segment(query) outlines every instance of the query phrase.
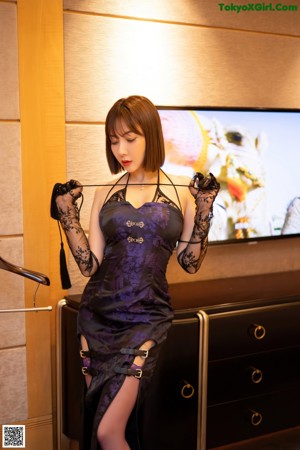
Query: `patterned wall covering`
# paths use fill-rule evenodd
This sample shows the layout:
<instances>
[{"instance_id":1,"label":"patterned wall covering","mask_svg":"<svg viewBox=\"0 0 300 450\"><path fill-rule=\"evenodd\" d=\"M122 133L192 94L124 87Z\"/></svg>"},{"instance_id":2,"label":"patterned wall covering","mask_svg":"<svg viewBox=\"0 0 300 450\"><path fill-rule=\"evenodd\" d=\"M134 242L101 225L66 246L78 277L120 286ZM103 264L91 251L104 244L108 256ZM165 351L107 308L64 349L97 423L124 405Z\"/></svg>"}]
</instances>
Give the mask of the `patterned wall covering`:
<instances>
[{"instance_id":1,"label":"patterned wall covering","mask_svg":"<svg viewBox=\"0 0 300 450\"><path fill-rule=\"evenodd\" d=\"M23 265L23 251L22 196L22 181L19 113L18 76L17 9L16 3L0 3L0 80L0 155L1 177L0 202L1 206L0 223L0 255L6 260L17 265ZM0 314L0 367L10 376L5 376L6 383L1 371L0 398L0 413L1 423L27 419L27 394L25 321L24 314L5 314ZM22 279L6 271L0 270L0 309L17 308L24 308L24 283ZM12 404L17 406L12 409Z\"/></svg>"},{"instance_id":2,"label":"patterned wall covering","mask_svg":"<svg viewBox=\"0 0 300 450\"><path fill-rule=\"evenodd\" d=\"M65 80L68 178L78 178L83 184L96 184L107 180L109 175L104 156L104 124L106 113L114 101L121 97L136 93L148 96L156 105L182 105L296 107L300 105L300 88L296 74L300 75L299 12L243 12L239 14L219 10L218 1L178 0L172 2L155 0L137 1L64 0ZM285 270L299 267L299 260L294 246L289 243L279 243L275 246L267 242L255 247L236 247L210 248L204 266L196 277L212 278ZM185 275L177 266L173 259L169 266L169 281L192 281L196 278ZM73 285L72 292L80 292L86 281L79 273L71 257L70 262ZM82 214L83 225L87 230L89 212L93 195L93 188L85 188L85 202Z\"/></svg>"}]
</instances>

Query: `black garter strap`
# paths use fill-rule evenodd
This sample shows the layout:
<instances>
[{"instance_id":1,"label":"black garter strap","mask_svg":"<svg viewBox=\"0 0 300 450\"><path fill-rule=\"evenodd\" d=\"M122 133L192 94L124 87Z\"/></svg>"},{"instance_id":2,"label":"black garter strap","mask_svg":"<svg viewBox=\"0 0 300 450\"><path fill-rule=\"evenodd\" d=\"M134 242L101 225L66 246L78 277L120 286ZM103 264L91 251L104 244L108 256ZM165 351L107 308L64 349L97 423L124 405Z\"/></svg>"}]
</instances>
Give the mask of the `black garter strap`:
<instances>
[{"instance_id":1,"label":"black garter strap","mask_svg":"<svg viewBox=\"0 0 300 450\"><path fill-rule=\"evenodd\" d=\"M133 376L138 379L141 379L143 374L143 373L142 369L138 367L134 368L123 368L117 367L114 369L116 373L124 374L128 376Z\"/></svg>"},{"instance_id":2,"label":"black garter strap","mask_svg":"<svg viewBox=\"0 0 300 450\"><path fill-rule=\"evenodd\" d=\"M149 351L145 349L141 349L125 348L121 348L120 352L121 354L130 355L140 356L143 358L147 358L149 353Z\"/></svg>"},{"instance_id":3,"label":"black garter strap","mask_svg":"<svg viewBox=\"0 0 300 450\"><path fill-rule=\"evenodd\" d=\"M87 375L88 374L92 376L95 376L99 374L99 371L91 367L83 366L82 366L81 370L83 375Z\"/></svg>"},{"instance_id":4,"label":"black garter strap","mask_svg":"<svg viewBox=\"0 0 300 450\"><path fill-rule=\"evenodd\" d=\"M82 348L79 352L80 356L82 359L87 358L99 359L101 355L98 353L92 350L82 350Z\"/></svg>"}]
</instances>

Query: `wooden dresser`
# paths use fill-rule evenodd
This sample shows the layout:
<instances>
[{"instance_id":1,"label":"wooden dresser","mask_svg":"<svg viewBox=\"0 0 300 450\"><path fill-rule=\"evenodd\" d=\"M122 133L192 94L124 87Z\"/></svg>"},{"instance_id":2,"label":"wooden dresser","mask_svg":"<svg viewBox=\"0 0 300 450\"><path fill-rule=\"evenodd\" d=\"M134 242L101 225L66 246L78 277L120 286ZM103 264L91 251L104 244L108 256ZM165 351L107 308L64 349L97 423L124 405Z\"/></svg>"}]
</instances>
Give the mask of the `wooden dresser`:
<instances>
[{"instance_id":1,"label":"wooden dresser","mask_svg":"<svg viewBox=\"0 0 300 450\"><path fill-rule=\"evenodd\" d=\"M202 450L211 449L300 425L299 405L300 401L300 271L169 285L175 311L175 318L166 343L161 353L142 420L142 449ZM73 409L82 382L79 359L77 355L76 322L78 304L80 295L67 297L58 308L58 360L63 363L57 378L62 381L61 409L62 433L76 440L79 428L73 429L79 412Z\"/></svg>"},{"instance_id":2,"label":"wooden dresser","mask_svg":"<svg viewBox=\"0 0 300 450\"><path fill-rule=\"evenodd\" d=\"M298 407L300 399L300 271L294 271L244 277L178 284L170 287L176 311L177 309L198 307L200 319L198 391L199 398L198 409L197 450L209 449L300 425L300 416Z\"/></svg>"},{"instance_id":3,"label":"wooden dresser","mask_svg":"<svg viewBox=\"0 0 300 450\"><path fill-rule=\"evenodd\" d=\"M203 336L207 343L207 351L204 355L200 370L202 370L202 382L207 383L203 390L206 395L206 448L210 449L219 446L300 425L299 405L300 399L300 295L293 298L283 298L279 300L247 302L232 306L224 306L214 310L207 310L199 313L206 315Z\"/></svg>"}]
</instances>

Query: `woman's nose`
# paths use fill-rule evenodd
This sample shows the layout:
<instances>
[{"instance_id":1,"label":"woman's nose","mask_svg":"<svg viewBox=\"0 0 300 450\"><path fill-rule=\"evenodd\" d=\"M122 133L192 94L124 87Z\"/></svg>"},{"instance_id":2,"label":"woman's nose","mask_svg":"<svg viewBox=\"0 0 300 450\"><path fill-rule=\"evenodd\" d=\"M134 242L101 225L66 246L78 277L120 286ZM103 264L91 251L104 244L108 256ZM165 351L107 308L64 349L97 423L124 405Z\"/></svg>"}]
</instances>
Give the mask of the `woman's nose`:
<instances>
[{"instance_id":1,"label":"woman's nose","mask_svg":"<svg viewBox=\"0 0 300 450\"><path fill-rule=\"evenodd\" d=\"M126 141L124 142L125 141L120 141L119 146L119 153L120 155L124 155L127 154L127 148Z\"/></svg>"}]
</instances>

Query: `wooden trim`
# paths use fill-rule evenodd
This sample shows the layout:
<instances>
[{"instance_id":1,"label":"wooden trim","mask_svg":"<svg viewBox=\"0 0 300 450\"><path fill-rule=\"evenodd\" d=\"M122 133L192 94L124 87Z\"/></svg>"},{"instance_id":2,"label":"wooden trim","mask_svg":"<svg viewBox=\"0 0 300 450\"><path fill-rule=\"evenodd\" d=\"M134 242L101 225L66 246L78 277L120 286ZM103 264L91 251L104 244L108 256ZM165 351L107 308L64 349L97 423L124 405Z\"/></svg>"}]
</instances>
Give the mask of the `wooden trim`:
<instances>
[{"instance_id":1,"label":"wooden trim","mask_svg":"<svg viewBox=\"0 0 300 450\"><path fill-rule=\"evenodd\" d=\"M52 415L37 417L22 421L21 425L25 425L25 448L32 450L53 450L53 445L51 437L52 431ZM2 427L0 433L0 440L2 443ZM19 421L14 425L20 425ZM48 438L50 434L50 439Z\"/></svg>"},{"instance_id":2,"label":"wooden trim","mask_svg":"<svg viewBox=\"0 0 300 450\"><path fill-rule=\"evenodd\" d=\"M52 188L56 181L64 180L66 175L65 126L64 84L63 16L62 0L18 0L19 75L22 164L23 206L24 252L24 266L43 273L50 277L51 287L40 286L36 299L38 306L54 305L63 295L60 285L58 260L59 240L56 222L50 219L49 206ZM55 338L55 317L54 312L26 313L26 324L28 395L29 418L45 416L53 412L52 400L51 377L54 373L54 359L51 352ZM32 305L36 284L26 279L25 284L25 300L27 308ZM39 448L43 447L42 441Z\"/></svg>"}]
</instances>

